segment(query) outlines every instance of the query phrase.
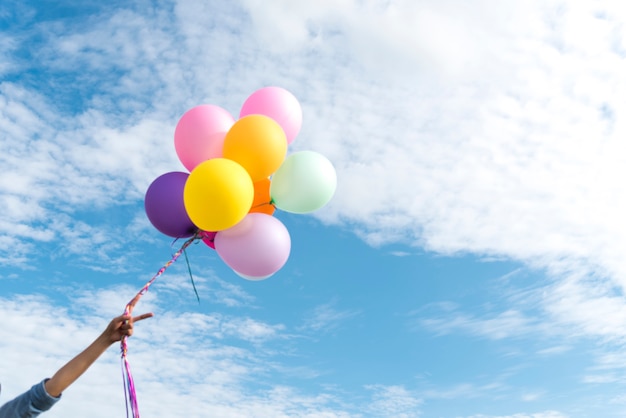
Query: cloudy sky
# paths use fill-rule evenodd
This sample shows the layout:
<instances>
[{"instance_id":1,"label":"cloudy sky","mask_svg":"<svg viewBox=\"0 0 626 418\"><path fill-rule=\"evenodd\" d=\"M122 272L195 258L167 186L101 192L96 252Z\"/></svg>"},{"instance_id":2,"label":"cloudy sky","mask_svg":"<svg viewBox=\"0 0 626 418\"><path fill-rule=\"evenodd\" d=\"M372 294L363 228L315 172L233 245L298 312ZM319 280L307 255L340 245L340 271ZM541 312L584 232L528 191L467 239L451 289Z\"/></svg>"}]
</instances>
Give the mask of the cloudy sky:
<instances>
[{"instance_id":1,"label":"cloudy sky","mask_svg":"<svg viewBox=\"0 0 626 418\"><path fill-rule=\"evenodd\" d=\"M303 128L288 151L314 150L331 159L338 173L338 187L332 202L311 216L276 212L291 234L292 250L285 268L267 280L255 282L239 278L204 244L193 245L187 254L201 301L197 302L184 260L173 265L140 301L135 312L154 311L155 317L140 324L128 344L143 417L376 417L515 418L616 417L626 416L626 262L626 193L626 7L619 1L378 0L290 1L233 0L92 1L6 0L0 4L0 376L3 402L51 374L91 341L181 245L156 231L145 215L143 200L148 185L165 171L185 171L174 150L174 129L183 112L199 104L218 104L236 117L247 96L267 85L283 86L297 97L303 109ZM47 416L124 417L124 394L117 347L112 347Z\"/></svg>"}]
</instances>

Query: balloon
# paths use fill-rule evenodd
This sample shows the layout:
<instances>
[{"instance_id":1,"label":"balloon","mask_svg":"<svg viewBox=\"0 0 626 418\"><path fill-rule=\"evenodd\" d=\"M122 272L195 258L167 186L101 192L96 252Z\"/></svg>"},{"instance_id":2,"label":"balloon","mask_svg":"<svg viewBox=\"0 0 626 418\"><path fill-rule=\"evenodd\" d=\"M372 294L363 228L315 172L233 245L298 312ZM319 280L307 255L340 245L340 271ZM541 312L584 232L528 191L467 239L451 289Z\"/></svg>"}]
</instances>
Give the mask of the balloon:
<instances>
[{"instance_id":1,"label":"balloon","mask_svg":"<svg viewBox=\"0 0 626 418\"><path fill-rule=\"evenodd\" d=\"M256 91L246 99L240 112L240 118L252 114L259 114L268 116L277 122L284 130L288 144L292 143L299 132L302 124L302 110L298 101L294 95L281 87L264 87Z\"/></svg>"},{"instance_id":2,"label":"balloon","mask_svg":"<svg viewBox=\"0 0 626 418\"><path fill-rule=\"evenodd\" d=\"M243 278L250 281L259 281L264 280L272 276L273 274L258 277L254 276L246 275L233 270L234 273Z\"/></svg>"},{"instance_id":3,"label":"balloon","mask_svg":"<svg viewBox=\"0 0 626 418\"><path fill-rule=\"evenodd\" d=\"M234 123L234 118L225 110L218 106L212 105L201 105L188 110L180 119L176 127L174 137L174 141L176 152L180 160L187 169L191 171L199 164L204 161L213 158L218 158L222 156L222 148L225 135Z\"/></svg>"},{"instance_id":4,"label":"balloon","mask_svg":"<svg viewBox=\"0 0 626 418\"><path fill-rule=\"evenodd\" d=\"M284 160L287 149L287 144L285 134L278 123L266 116L260 115L250 115L237 120L225 136L223 147L223 157L237 162L245 168L254 182L267 178L278 169Z\"/></svg>"},{"instance_id":5,"label":"balloon","mask_svg":"<svg viewBox=\"0 0 626 418\"><path fill-rule=\"evenodd\" d=\"M242 220L250 209L254 194L253 184L248 174L242 166L233 161L222 158L215 158L199 164L190 174L184 189L184 204L189 217L198 228L207 231L219 231L232 227Z\"/></svg>"},{"instance_id":6,"label":"balloon","mask_svg":"<svg viewBox=\"0 0 626 418\"><path fill-rule=\"evenodd\" d=\"M200 237L201 237L203 242L208 246L213 249L215 249L214 238L215 240L216 232L207 231L203 231L200 233Z\"/></svg>"},{"instance_id":7,"label":"balloon","mask_svg":"<svg viewBox=\"0 0 626 418\"><path fill-rule=\"evenodd\" d=\"M321 154L311 151L302 151L290 155L272 177L270 194L276 207L287 212L300 213L306 213L314 211L324 206L333 197L337 184L337 179L335 170L331 162Z\"/></svg>"},{"instance_id":8,"label":"balloon","mask_svg":"<svg viewBox=\"0 0 626 418\"><path fill-rule=\"evenodd\" d=\"M197 228L192 222L185 209L183 198L183 191L189 174L181 172L169 172L160 176L153 181L146 192L144 203L146 214L153 226L163 234L176 238L190 237L196 232Z\"/></svg>"},{"instance_id":9,"label":"balloon","mask_svg":"<svg viewBox=\"0 0 626 418\"><path fill-rule=\"evenodd\" d=\"M239 223L233 227L219 232L215 238L215 245L217 253L227 265L240 274L252 277L264 277L275 273L285 264L289 256L291 245L290 237L286 227L275 217L262 213L250 213Z\"/></svg>"},{"instance_id":10,"label":"balloon","mask_svg":"<svg viewBox=\"0 0 626 418\"><path fill-rule=\"evenodd\" d=\"M270 188L271 182L269 179L264 179L254 183L254 198L251 209L250 208L250 213L265 213L269 215L273 215L275 211L275 208L271 202L270 192Z\"/></svg>"}]
</instances>

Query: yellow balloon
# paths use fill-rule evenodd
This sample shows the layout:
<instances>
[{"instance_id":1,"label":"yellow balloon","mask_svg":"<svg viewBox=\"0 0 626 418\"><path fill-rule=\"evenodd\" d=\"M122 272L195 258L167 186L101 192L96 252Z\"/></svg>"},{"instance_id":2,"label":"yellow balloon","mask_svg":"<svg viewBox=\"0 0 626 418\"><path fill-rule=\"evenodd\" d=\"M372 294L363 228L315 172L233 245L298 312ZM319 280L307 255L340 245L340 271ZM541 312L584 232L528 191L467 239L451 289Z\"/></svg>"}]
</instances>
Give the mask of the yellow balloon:
<instances>
[{"instance_id":1,"label":"yellow balloon","mask_svg":"<svg viewBox=\"0 0 626 418\"><path fill-rule=\"evenodd\" d=\"M249 115L237 120L226 134L223 145L223 157L237 162L247 170L253 182L267 178L278 169L284 160L287 150L287 138L281 126L275 120L263 115Z\"/></svg>"},{"instance_id":2,"label":"yellow balloon","mask_svg":"<svg viewBox=\"0 0 626 418\"><path fill-rule=\"evenodd\" d=\"M253 183L248 173L239 163L223 158L215 158L203 162L196 166L190 174L185 184L183 196L185 208L190 219L199 229L206 231L220 231L232 227L241 221L250 210L254 196L254 190Z\"/></svg>"}]
</instances>

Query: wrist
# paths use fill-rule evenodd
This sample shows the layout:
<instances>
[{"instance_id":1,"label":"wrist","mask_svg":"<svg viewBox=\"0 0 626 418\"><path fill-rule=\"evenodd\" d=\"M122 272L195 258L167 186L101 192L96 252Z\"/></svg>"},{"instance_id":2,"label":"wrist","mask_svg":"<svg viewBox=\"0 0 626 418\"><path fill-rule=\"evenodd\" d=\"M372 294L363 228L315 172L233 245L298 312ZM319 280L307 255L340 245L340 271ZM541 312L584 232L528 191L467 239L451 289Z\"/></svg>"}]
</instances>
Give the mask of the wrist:
<instances>
[{"instance_id":1,"label":"wrist","mask_svg":"<svg viewBox=\"0 0 626 418\"><path fill-rule=\"evenodd\" d=\"M104 331L94 342L96 344L102 347L107 348L112 345L115 341L112 340L108 332Z\"/></svg>"}]
</instances>

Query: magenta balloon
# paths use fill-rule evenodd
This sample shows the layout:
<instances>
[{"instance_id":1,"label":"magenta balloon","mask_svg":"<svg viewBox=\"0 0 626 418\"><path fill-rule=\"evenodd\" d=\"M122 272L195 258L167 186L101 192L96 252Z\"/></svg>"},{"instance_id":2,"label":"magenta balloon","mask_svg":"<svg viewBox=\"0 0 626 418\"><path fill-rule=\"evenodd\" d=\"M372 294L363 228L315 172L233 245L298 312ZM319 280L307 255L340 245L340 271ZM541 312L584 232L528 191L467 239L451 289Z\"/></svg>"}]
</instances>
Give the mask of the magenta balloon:
<instances>
[{"instance_id":1,"label":"magenta balloon","mask_svg":"<svg viewBox=\"0 0 626 418\"><path fill-rule=\"evenodd\" d=\"M276 217L263 213L250 213L238 224L228 229L218 232L215 238L215 248L218 254L227 265L241 275L260 278L274 274L285 264L289 256L291 247L290 236L285 226Z\"/></svg>"},{"instance_id":2,"label":"magenta balloon","mask_svg":"<svg viewBox=\"0 0 626 418\"><path fill-rule=\"evenodd\" d=\"M234 118L225 110L219 106L211 105L199 105L187 111L180 119L176 127L174 137L175 148L179 159L186 168L191 171L200 163L209 159L222 157L222 151L224 139L226 134L234 123Z\"/></svg>"},{"instance_id":3,"label":"magenta balloon","mask_svg":"<svg viewBox=\"0 0 626 418\"><path fill-rule=\"evenodd\" d=\"M302 123L302 109L296 97L288 91L280 87L269 86L259 89L249 96L244 103L240 112L240 118L248 115L257 114L268 116L277 122L283 129L286 135L288 144L291 144L300 131Z\"/></svg>"},{"instance_id":4,"label":"magenta balloon","mask_svg":"<svg viewBox=\"0 0 626 418\"><path fill-rule=\"evenodd\" d=\"M169 172L160 176L153 181L147 190L144 202L145 210L148 218L154 227L162 233L175 238L190 237L197 231L197 228L192 222L187 214L184 204L183 195L185 184L189 174L181 172Z\"/></svg>"},{"instance_id":5,"label":"magenta balloon","mask_svg":"<svg viewBox=\"0 0 626 418\"><path fill-rule=\"evenodd\" d=\"M200 233L200 237L201 237L203 242L208 246L213 249L215 249L215 245L214 242L217 232L203 231Z\"/></svg>"}]
</instances>

